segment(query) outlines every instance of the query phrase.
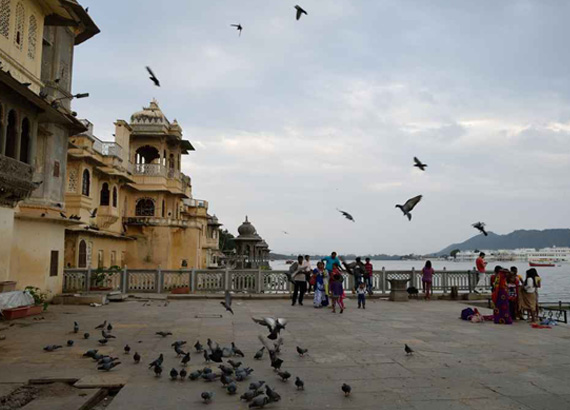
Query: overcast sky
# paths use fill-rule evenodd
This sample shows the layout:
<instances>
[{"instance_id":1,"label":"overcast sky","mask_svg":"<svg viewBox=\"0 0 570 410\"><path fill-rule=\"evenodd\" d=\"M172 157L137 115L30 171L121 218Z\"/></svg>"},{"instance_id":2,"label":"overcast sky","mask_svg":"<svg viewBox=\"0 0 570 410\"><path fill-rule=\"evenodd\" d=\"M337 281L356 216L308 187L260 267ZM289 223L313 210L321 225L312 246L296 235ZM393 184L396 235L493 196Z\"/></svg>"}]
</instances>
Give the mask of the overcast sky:
<instances>
[{"instance_id":1,"label":"overcast sky","mask_svg":"<svg viewBox=\"0 0 570 410\"><path fill-rule=\"evenodd\" d=\"M233 234L246 215L276 252L343 253L428 253L475 235L471 223L484 220L491 231L502 234L517 229L569 228L570 92L568 47L570 2L419 0L168 0L81 0L103 32L75 50L74 91L91 93L91 98L75 101L74 109L95 124L95 134L110 141L116 118L127 119L155 96L169 120L177 119L197 151L183 158L183 171L192 177L194 197L210 201L210 209ZM409 222L394 205L418 194L425 195ZM162 82L162 88L153 87L143 67L150 65ZM424 174L411 166L414 155L430 165ZM352 213L357 223L348 222L336 211L337 207ZM295 21L296 1L309 13ZM244 28L241 38L229 25L240 22Z\"/></svg>"}]
</instances>

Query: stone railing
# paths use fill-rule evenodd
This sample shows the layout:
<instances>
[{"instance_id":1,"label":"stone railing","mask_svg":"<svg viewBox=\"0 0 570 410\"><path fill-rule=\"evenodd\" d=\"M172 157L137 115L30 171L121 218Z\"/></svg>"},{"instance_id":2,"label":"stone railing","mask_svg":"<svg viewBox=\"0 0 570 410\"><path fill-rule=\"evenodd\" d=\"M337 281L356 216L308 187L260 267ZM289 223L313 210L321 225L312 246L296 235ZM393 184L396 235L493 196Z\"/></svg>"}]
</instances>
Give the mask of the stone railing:
<instances>
[{"instance_id":1,"label":"stone railing","mask_svg":"<svg viewBox=\"0 0 570 410\"><path fill-rule=\"evenodd\" d=\"M231 270L227 269L209 270L186 269L182 270L151 270L129 269L125 268L119 272L112 272L97 286L129 293L165 293L179 287L188 287L192 293L212 293L225 291L240 292L256 294L284 294L292 292L292 284L287 280L286 271L258 270ZM477 282L477 273L473 271L436 271L433 276L433 292L438 293L449 293L452 287L457 287L459 292L472 292ZM408 286L412 285L421 290L421 271L392 271L382 270L373 272L373 287L375 294L386 294L390 292L390 279L411 279ZM89 291L93 285L91 269L66 269L64 273L63 292ZM353 285L353 276L346 275L345 288L350 289Z\"/></svg>"},{"instance_id":2,"label":"stone railing","mask_svg":"<svg viewBox=\"0 0 570 410\"><path fill-rule=\"evenodd\" d=\"M154 176L158 176L167 177L167 168L160 164L155 164L149 163L151 164L134 164L133 174L137 175Z\"/></svg>"},{"instance_id":3,"label":"stone railing","mask_svg":"<svg viewBox=\"0 0 570 410\"><path fill-rule=\"evenodd\" d=\"M121 158L123 149L121 146L114 142L103 142L102 144L102 148L101 153L105 156L113 156Z\"/></svg>"}]
</instances>

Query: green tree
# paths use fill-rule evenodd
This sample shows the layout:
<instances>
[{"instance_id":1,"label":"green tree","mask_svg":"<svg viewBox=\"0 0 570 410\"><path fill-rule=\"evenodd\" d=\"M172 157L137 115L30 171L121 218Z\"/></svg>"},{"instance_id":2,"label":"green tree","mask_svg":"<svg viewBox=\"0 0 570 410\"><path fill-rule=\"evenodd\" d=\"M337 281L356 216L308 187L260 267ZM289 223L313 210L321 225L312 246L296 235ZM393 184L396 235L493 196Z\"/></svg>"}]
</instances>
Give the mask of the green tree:
<instances>
[{"instance_id":1,"label":"green tree","mask_svg":"<svg viewBox=\"0 0 570 410\"><path fill-rule=\"evenodd\" d=\"M236 249L235 240L234 242L235 237L226 229L220 231L219 240L219 248L223 253L227 253L232 251Z\"/></svg>"},{"instance_id":2,"label":"green tree","mask_svg":"<svg viewBox=\"0 0 570 410\"><path fill-rule=\"evenodd\" d=\"M459 254L460 250L461 249L455 249L450 252L450 256L454 258L455 259L457 255L458 252Z\"/></svg>"}]
</instances>

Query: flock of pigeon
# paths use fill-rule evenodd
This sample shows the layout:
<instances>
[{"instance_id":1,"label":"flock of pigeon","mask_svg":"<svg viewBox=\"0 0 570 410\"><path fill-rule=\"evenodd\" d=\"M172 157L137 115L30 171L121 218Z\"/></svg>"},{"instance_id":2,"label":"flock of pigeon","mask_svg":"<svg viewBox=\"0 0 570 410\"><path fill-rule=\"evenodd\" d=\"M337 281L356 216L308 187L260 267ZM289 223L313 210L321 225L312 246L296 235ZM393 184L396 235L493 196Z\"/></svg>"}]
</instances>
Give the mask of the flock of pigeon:
<instances>
[{"instance_id":1,"label":"flock of pigeon","mask_svg":"<svg viewBox=\"0 0 570 410\"><path fill-rule=\"evenodd\" d=\"M174 341L171 345L174 351L175 358L180 361L180 370L173 366L169 373L169 379L182 381L186 379L193 381L201 379L205 382L214 382L219 380L222 387L228 395L236 395L240 389L238 383L246 381L254 371L251 367L247 367L240 361L233 360L238 357L245 358L245 354L232 342L229 347L222 347L216 342L208 338L205 347L198 341L194 344L195 354L201 354L205 364L217 363L219 371L208 366L188 373L187 366L192 359L190 351L183 350L188 341L182 340ZM282 369L284 360L279 357L284 341L280 332L286 328L287 320L283 318L264 317L251 319L257 324L267 328L269 332L268 336L258 335L262 347L254 354L253 359L260 362L267 350L271 367L283 383L288 381L292 376L290 372ZM281 401L281 396L263 380L249 383L249 388L241 394L240 399L250 403L249 408L262 408L269 403ZM119 358L100 353L98 349L89 349L82 356L86 358L90 358L97 363L97 370L109 372L122 363ZM117 338L113 333L113 325L106 320L94 328L102 333L98 342L101 346L105 346L109 341ZM161 377L163 372L165 357L162 353L148 364L148 369L153 371L156 377ZM232 302L231 295L227 291L225 301L220 302L226 310L234 314L231 306ZM200 398L206 403L211 402L216 394L212 391L203 391ZM344 382L340 388L345 397L350 396L353 387ZM305 382L297 375L294 382L297 390L304 390ZM63 347L62 345L47 345L42 349L47 352L53 352ZM296 345L296 352L302 359L308 352L308 350ZM143 357L135 351L132 361L134 365L139 365ZM158 331L154 334L163 338L173 336L172 332L166 331ZM412 355L414 351L407 344L403 347L406 355ZM130 355L132 349L127 343L123 349L125 355ZM74 322L73 333L78 334L80 330L79 322ZM86 332L82 335L84 339L90 339L90 334ZM74 340L67 340L67 346L74 346Z\"/></svg>"}]
</instances>

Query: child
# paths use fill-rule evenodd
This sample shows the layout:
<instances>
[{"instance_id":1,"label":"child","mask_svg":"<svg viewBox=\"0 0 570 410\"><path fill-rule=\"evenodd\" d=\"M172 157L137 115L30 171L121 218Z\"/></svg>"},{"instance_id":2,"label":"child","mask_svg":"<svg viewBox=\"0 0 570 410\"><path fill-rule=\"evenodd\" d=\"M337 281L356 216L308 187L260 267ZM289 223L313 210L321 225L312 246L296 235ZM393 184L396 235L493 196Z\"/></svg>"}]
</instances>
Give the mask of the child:
<instances>
[{"instance_id":1,"label":"child","mask_svg":"<svg viewBox=\"0 0 570 410\"><path fill-rule=\"evenodd\" d=\"M340 308L340 313L342 314L344 310L344 303L342 298L344 291L342 283L343 280L341 275L337 274L332 278L329 287L331 292L332 304L332 312L336 314L336 305L338 304Z\"/></svg>"},{"instance_id":2,"label":"child","mask_svg":"<svg viewBox=\"0 0 570 410\"><path fill-rule=\"evenodd\" d=\"M511 271L509 275L507 275L507 284L509 304L510 315L511 315L513 321L517 319L518 315L518 292L517 275L513 272L511 267Z\"/></svg>"},{"instance_id":3,"label":"child","mask_svg":"<svg viewBox=\"0 0 570 410\"><path fill-rule=\"evenodd\" d=\"M360 310L361 306L364 310L365 308L365 296L367 292L366 285L364 282L361 282L357 290L358 300L358 307Z\"/></svg>"},{"instance_id":4,"label":"child","mask_svg":"<svg viewBox=\"0 0 570 410\"><path fill-rule=\"evenodd\" d=\"M318 262L317 267L314 272L313 275L315 279L314 290L314 300L313 300L315 308L319 308L323 307L323 303L325 300L324 274L324 262Z\"/></svg>"},{"instance_id":5,"label":"child","mask_svg":"<svg viewBox=\"0 0 570 410\"><path fill-rule=\"evenodd\" d=\"M430 300L432 295L432 283L434 271L432 267L431 261L427 260L424 267L422 270L422 281L423 291L425 295L425 300Z\"/></svg>"}]
</instances>

